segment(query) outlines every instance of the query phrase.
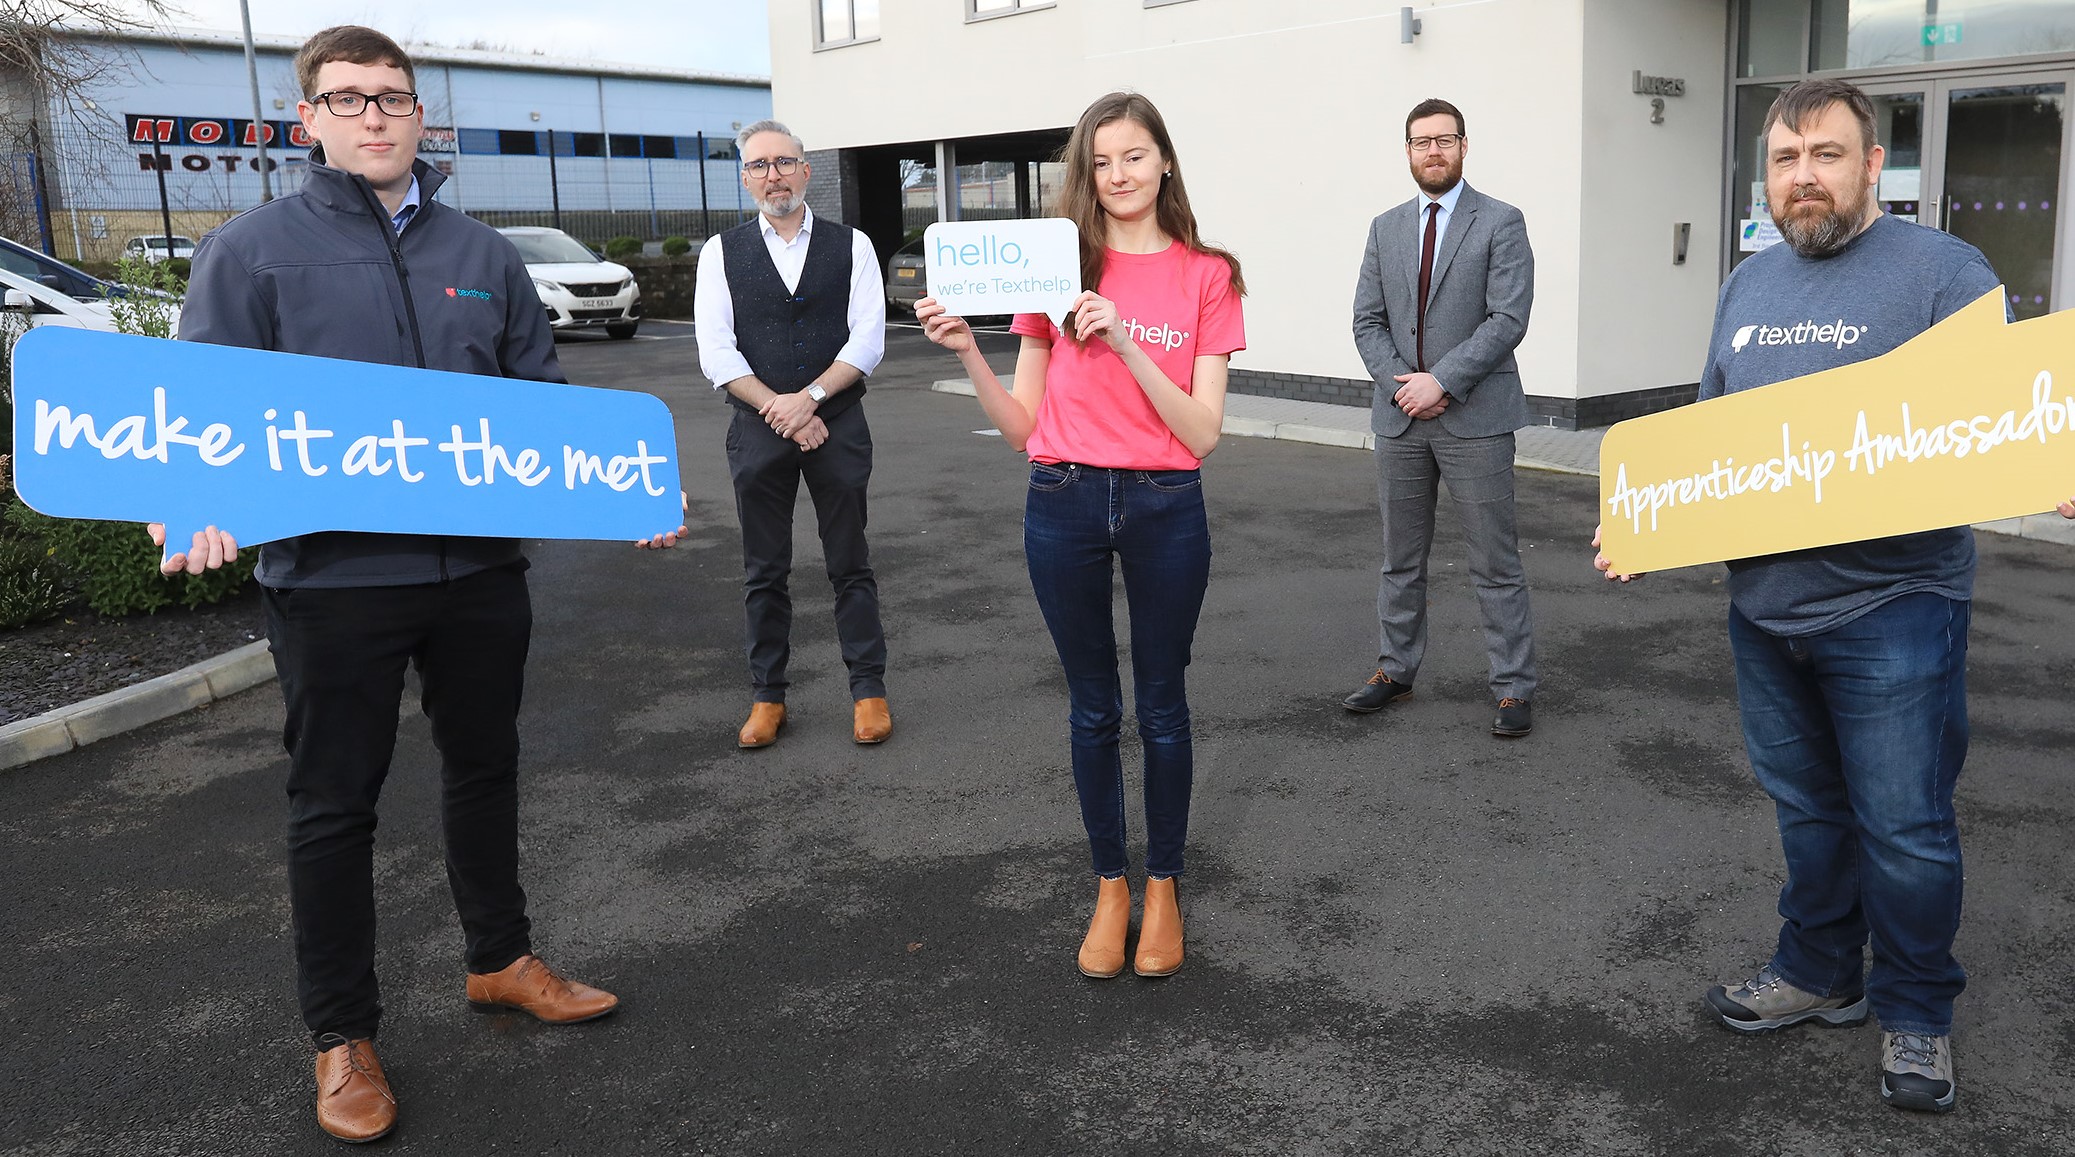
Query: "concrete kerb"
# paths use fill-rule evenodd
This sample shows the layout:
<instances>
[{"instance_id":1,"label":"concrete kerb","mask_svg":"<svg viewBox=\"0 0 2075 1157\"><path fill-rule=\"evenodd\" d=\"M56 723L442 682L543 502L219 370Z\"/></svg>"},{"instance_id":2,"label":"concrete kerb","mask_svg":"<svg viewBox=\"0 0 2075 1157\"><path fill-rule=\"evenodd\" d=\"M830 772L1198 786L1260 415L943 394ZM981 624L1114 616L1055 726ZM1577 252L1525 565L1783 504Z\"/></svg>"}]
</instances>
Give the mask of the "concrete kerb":
<instances>
[{"instance_id":1,"label":"concrete kerb","mask_svg":"<svg viewBox=\"0 0 2075 1157\"><path fill-rule=\"evenodd\" d=\"M163 676L159 676L0 728L0 770L9 769L80 747L216 701L274 679L275 671L266 643L263 639Z\"/></svg>"}]
</instances>

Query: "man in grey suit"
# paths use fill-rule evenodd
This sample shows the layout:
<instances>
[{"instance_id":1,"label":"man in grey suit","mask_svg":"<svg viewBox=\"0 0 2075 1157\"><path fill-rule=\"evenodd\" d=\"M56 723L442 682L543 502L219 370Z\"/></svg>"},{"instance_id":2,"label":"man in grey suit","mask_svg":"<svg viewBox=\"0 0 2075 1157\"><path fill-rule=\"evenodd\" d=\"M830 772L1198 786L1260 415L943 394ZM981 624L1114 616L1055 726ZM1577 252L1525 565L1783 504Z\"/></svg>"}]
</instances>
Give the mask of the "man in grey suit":
<instances>
[{"instance_id":1,"label":"man in grey suit","mask_svg":"<svg viewBox=\"0 0 2075 1157\"><path fill-rule=\"evenodd\" d=\"M1517 544L1513 467L1516 430L1529 420L1514 353L1527 327L1533 292L1533 259L1520 210L1476 192L1461 179L1468 141L1461 112L1445 100L1426 100L1408 114L1406 133L1411 172L1421 194L1373 221L1354 302L1353 332L1359 352L1378 387L1372 404L1385 554L1378 599L1381 639L1378 670L1341 703L1349 711L1369 713L1410 695L1426 646L1427 570L1439 482L1445 481L1465 529L1470 566L1485 628L1492 692L1499 705L1493 735L1524 737L1532 728L1531 702L1536 685L1528 590Z\"/></svg>"}]
</instances>

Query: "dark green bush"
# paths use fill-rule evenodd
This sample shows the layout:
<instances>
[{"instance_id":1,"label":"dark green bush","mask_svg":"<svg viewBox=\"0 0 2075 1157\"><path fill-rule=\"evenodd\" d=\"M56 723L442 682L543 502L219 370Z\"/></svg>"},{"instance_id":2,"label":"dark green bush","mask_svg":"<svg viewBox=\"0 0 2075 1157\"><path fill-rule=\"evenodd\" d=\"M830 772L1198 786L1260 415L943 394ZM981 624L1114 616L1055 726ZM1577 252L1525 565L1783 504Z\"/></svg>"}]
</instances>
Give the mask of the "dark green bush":
<instances>
[{"instance_id":1,"label":"dark green bush","mask_svg":"<svg viewBox=\"0 0 2075 1157\"><path fill-rule=\"evenodd\" d=\"M641 253L643 243L637 238L629 236L621 236L610 239L605 245L605 255L609 258L617 258L631 256Z\"/></svg>"},{"instance_id":2,"label":"dark green bush","mask_svg":"<svg viewBox=\"0 0 2075 1157\"><path fill-rule=\"evenodd\" d=\"M163 576L158 569L161 552L143 527L134 523L50 518L16 502L6 508L0 533L53 560L71 597L81 598L96 612L109 616L154 612L176 602L190 608L215 603L235 593L249 579L257 557L257 549L241 549L236 563L201 575Z\"/></svg>"},{"instance_id":3,"label":"dark green bush","mask_svg":"<svg viewBox=\"0 0 2075 1157\"><path fill-rule=\"evenodd\" d=\"M691 250L692 244L688 238L681 236L672 236L665 239L662 243L662 252L665 256L672 257L683 256Z\"/></svg>"}]
</instances>

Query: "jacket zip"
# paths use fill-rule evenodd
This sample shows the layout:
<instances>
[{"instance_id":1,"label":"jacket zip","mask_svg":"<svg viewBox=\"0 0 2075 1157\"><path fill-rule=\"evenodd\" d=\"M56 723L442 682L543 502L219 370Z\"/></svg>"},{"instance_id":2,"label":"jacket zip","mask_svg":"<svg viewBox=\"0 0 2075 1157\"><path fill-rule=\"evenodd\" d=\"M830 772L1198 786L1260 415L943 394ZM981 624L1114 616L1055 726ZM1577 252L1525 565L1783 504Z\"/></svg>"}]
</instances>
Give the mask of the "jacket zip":
<instances>
[{"instance_id":1,"label":"jacket zip","mask_svg":"<svg viewBox=\"0 0 2075 1157\"><path fill-rule=\"evenodd\" d=\"M365 178L356 174L351 179L365 201L384 240L400 289L417 368L427 368L420 327L411 290L408 268L400 249L400 238L391 223L391 218ZM448 546L446 536L439 536L439 576L442 583L449 580L447 561ZM422 204L419 212L425 212Z\"/></svg>"}]
</instances>

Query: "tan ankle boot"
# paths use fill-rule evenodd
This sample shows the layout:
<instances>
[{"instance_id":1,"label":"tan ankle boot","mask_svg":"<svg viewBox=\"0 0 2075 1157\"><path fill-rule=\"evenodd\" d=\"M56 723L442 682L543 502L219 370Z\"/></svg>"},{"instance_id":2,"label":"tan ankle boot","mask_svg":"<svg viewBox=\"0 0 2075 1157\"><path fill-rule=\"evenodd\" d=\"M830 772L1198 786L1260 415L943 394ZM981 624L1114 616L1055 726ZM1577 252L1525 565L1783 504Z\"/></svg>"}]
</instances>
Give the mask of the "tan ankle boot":
<instances>
[{"instance_id":1,"label":"tan ankle boot","mask_svg":"<svg viewBox=\"0 0 2075 1157\"><path fill-rule=\"evenodd\" d=\"M1157 977L1170 975L1179 970L1183 961L1183 924L1177 901L1175 880L1171 877L1163 879L1148 879L1145 891L1141 928L1133 970L1140 976Z\"/></svg>"},{"instance_id":2,"label":"tan ankle boot","mask_svg":"<svg viewBox=\"0 0 2075 1157\"><path fill-rule=\"evenodd\" d=\"M1125 942L1130 919L1131 897L1127 878L1120 876L1114 879L1099 877L1099 889L1095 909L1078 956L1078 965L1081 972L1090 978L1112 978L1123 972L1125 957Z\"/></svg>"}]
</instances>

